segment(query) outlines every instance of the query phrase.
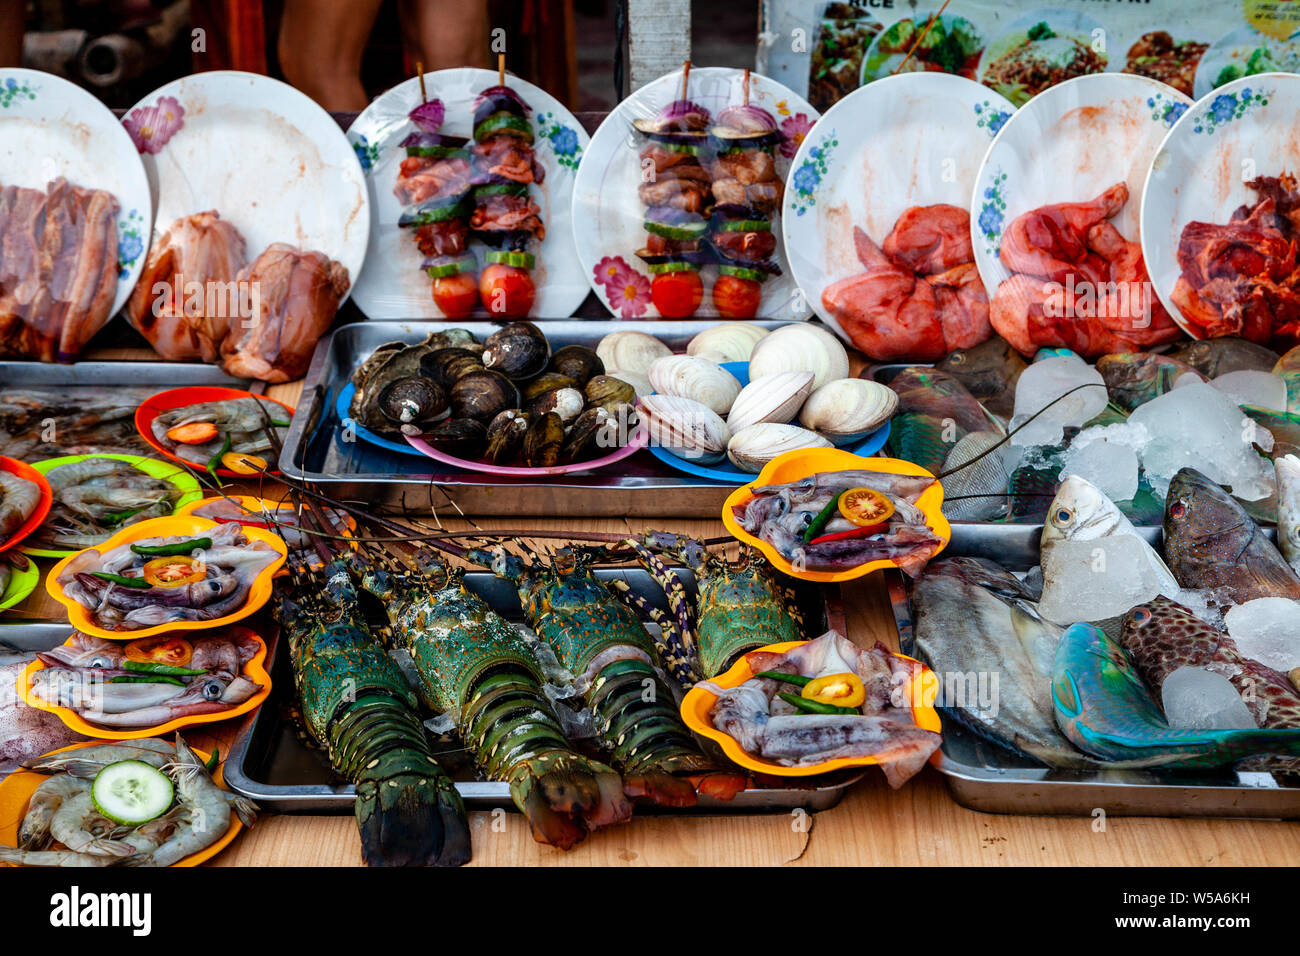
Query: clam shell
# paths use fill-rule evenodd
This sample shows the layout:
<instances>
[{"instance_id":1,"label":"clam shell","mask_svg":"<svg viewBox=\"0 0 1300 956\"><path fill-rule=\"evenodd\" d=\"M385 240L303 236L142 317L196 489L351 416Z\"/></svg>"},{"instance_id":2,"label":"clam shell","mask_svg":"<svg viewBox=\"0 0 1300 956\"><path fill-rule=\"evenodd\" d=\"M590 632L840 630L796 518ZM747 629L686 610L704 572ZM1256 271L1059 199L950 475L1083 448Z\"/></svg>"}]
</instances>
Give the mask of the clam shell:
<instances>
[{"instance_id":1,"label":"clam shell","mask_svg":"<svg viewBox=\"0 0 1300 956\"><path fill-rule=\"evenodd\" d=\"M754 424L768 422L787 423L792 420L811 392L813 379L812 372L797 371L777 373L754 380L744 387L733 403L727 417L728 426L735 432Z\"/></svg>"},{"instance_id":2,"label":"clam shell","mask_svg":"<svg viewBox=\"0 0 1300 956\"><path fill-rule=\"evenodd\" d=\"M825 436L837 445L847 444L862 438L891 418L898 406L898 396L893 390L875 381L845 378L830 382L813 391L799 412L800 424Z\"/></svg>"},{"instance_id":3,"label":"clam shell","mask_svg":"<svg viewBox=\"0 0 1300 956\"><path fill-rule=\"evenodd\" d=\"M773 459L790 451L809 448L832 447L832 443L821 435L794 425L774 423L759 423L740 430L733 434L727 446L727 456L736 467L744 471L757 473Z\"/></svg>"},{"instance_id":4,"label":"clam shell","mask_svg":"<svg viewBox=\"0 0 1300 956\"><path fill-rule=\"evenodd\" d=\"M690 399L666 395L656 394L642 398L638 406L641 418L645 423L650 442L681 458L701 464L711 464L724 459L731 432L723 419L703 404Z\"/></svg>"},{"instance_id":5,"label":"clam shell","mask_svg":"<svg viewBox=\"0 0 1300 956\"><path fill-rule=\"evenodd\" d=\"M819 326L808 323L794 323L777 329L760 340L750 356L749 375L751 379L786 371L808 371L814 374L813 388L817 389L831 381L848 378L850 369L848 355L841 341L832 333Z\"/></svg>"},{"instance_id":6,"label":"clam shell","mask_svg":"<svg viewBox=\"0 0 1300 956\"><path fill-rule=\"evenodd\" d=\"M611 369L619 369L646 374L650 366L655 360L673 354L668 346L651 336L644 333L633 331L616 331L605 336L596 346L596 353L603 363L607 374L612 374Z\"/></svg>"},{"instance_id":7,"label":"clam shell","mask_svg":"<svg viewBox=\"0 0 1300 956\"><path fill-rule=\"evenodd\" d=\"M714 326L696 335L687 346L687 355L705 358L717 362L748 361L757 343L768 334L768 330L749 322L731 322Z\"/></svg>"},{"instance_id":8,"label":"clam shell","mask_svg":"<svg viewBox=\"0 0 1300 956\"><path fill-rule=\"evenodd\" d=\"M706 406L719 416L725 416L742 389L740 383L735 377L715 363L708 360L689 356L673 355L655 361L647 372L650 383L658 393L695 400Z\"/></svg>"},{"instance_id":9,"label":"clam shell","mask_svg":"<svg viewBox=\"0 0 1300 956\"><path fill-rule=\"evenodd\" d=\"M634 388L637 397L643 397L653 393L654 389L651 385L647 376L643 373L630 370L617 369L607 371L606 375L624 382L630 385Z\"/></svg>"}]
</instances>

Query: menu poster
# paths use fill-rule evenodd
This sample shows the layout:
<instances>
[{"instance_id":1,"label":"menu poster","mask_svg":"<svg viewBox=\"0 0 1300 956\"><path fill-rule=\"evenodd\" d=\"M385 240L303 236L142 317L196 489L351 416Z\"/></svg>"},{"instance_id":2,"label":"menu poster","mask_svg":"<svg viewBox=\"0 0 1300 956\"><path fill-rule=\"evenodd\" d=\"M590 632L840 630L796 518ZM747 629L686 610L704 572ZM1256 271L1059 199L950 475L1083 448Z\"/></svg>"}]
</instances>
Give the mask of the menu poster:
<instances>
[{"instance_id":1,"label":"menu poster","mask_svg":"<svg viewBox=\"0 0 1300 956\"><path fill-rule=\"evenodd\" d=\"M1266 72L1300 70L1300 0L1057 0L1049 5L1031 0L952 0L938 17L941 0L857 0L851 3L822 0L762 0L757 70L793 88L821 112L859 86L900 71L943 71L975 79L1020 105L1045 88L1075 76L1099 72L1131 72L1156 78L1195 98L1239 77Z\"/></svg>"}]
</instances>

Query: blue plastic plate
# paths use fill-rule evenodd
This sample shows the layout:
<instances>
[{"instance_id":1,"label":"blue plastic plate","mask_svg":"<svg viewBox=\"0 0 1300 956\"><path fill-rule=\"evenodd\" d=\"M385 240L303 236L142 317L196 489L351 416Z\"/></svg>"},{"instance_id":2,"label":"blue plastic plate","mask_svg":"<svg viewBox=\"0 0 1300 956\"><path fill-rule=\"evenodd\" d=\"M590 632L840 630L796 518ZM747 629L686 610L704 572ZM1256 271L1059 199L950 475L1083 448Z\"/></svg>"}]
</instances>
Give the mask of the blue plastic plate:
<instances>
[{"instance_id":1,"label":"blue plastic plate","mask_svg":"<svg viewBox=\"0 0 1300 956\"><path fill-rule=\"evenodd\" d=\"M660 461L676 470L694 476L732 485L740 485L753 481L756 476L737 468L727 459L713 465L701 465L679 457L656 445L650 444L647 449ZM884 445L890 433L890 423L888 421L856 443L841 447L854 455L869 456L880 450ZM749 383L747 362L722 362L722 367L738 379L742 386Z\"/></svg>"},{"instance_id":2,"label":"blue plastic plate","mask_svg":"<svg viewBox=\"0 0 1300 956\"><path fill-rule=\"evenodd\" d=\"M355 385L349 381L341 391L336 402L335 410L340 422L354 421L352 427L356 436L369 443L393 452L419 458L425 458L424 454L404 441L398 442L385 438L355 422L350 416L350 405L355 392Z\"/></svg>"}]
</instances>

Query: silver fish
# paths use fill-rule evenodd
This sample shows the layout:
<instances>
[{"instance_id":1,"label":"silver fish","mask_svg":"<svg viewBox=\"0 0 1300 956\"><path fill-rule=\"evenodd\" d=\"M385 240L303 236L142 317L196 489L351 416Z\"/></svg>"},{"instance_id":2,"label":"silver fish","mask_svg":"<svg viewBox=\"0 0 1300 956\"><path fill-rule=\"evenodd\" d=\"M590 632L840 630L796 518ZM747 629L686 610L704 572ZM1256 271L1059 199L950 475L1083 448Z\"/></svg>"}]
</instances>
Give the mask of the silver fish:
<instances>
[{"instance_id":1,"label":"silver fish","mask_svg":"<svg viewBox=\"0 0 1300 956\"><path fill-rule=\"evenodd\" d=\"M950 520L969 521L987 521L1001 516L1006 508L1006 495L1010 477L1001 454L993 449L1006 440L1004 436L992 430L978 430L966 434L954 446L944 462L942 471L945 494L943 512Z\"/></svg>"}]
</instances>

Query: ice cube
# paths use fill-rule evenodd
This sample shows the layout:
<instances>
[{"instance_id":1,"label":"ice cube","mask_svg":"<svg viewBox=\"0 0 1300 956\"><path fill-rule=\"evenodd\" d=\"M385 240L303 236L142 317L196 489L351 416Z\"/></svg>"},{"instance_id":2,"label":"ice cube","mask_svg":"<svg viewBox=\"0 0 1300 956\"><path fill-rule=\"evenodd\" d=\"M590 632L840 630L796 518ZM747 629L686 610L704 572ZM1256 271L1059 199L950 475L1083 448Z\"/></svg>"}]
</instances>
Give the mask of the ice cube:
<instances>
[{"instance_id":1,"label":"ice cube","mask_svg":"<svg viewBox=\"0 0 1300 956\"><path fill-rule=\"evenodd\" d=\"M1181 666L1167 676L1162 686L1162 703L1167 721L1172 728L1201 730L1244 729L1256 728L1257 724L1237 690L1226 677L1201 667Z\"/></svg>"},{"instance_id":2,"label":"ice cube","mask_svg":"<svg viewBox=\"0 0 1300 956\"><path fill-rule=\"evenodd\" d=\"M1150 437L1139 453L1142 466L1155 494L1163 498L1174 475L1183 467L1195 467L1212 480L1231 487L1233 495L1243 500L1253 501L1268 497L1276 489L1273 468L1255 449L1252 442L1271 448L1272 436L1246 416L1232 398L1207 383L1195 383L1171 391L1137 408L1130 417L1128 425L1145 427Z\"/></svg>"},{"instance_id":3,"label":"ice cube","mask_svg":"<svg viewBox=\"0 0 1300 956\"><path fill-rule=\"evenodd\" d=\"M1281 597L1262 597L1230 608L1223 617L1230 637L1234 640L1242 654L1285 674L1300 664L1300 601Z\"/></svg>"},{"instance_id":4,"label":"ice cube","mask_svg":"<svg viewBox=\"0 0 1300 956\"><path fill-rule=\"evenodd\" d=\"M1239 405L1251 405L1284 412L1287 407L1287 391L1285 383L1279 376L1262 370L1238 370L1223 374L1212 380L1211 385L1227 394Z\"/></svg>"},{"instance_id":5,"label":"ice cube","mask_svg":"<svg viewBox=\"0 0 1300 956\"><path fill-rule=\"evenodd\" d=\"M1225 630L1223 613L1221 608L1224 603L1231 603L1230 596L1218 593L1219 589L1180 589L1174 594L1169 596L1175 601L1185 607L1202 620L1220 630Z\"/></svg>"},{"instance_id":6,"label":"ice cube","mask_svg":"<svg viewBox=\"0 0 1300 956\"><path fill-rule=\"evenodd\" d=\"M1066 625L1077 622L1097 622L1123 614L1135 606L1150 600L1161 592L1161 580L1152 563L1153 551L1143 539L1134 535L1121 534L1088 540L1058 540L1044 551L1042 563L1043 586L1039 609L1043 617L1057 624Z\"/></svg>"},{"instance_id":7,"label":"ice cube","mask_svg":"<svg viewBox=\"0 0 1300 956\"><path fill-rule=\"evenodd\" d=\"M1023 371L1017 383L1011 441L1019 445L1047 445L1060 443L1065 426L1081 426L1095 417L1107 406L1108 398L1103 379L1095 369L1075 355L1065 355L1036 361Z\"/></svg>"},{"instance_id":8,"label":"ice cube","mask_svg":"<svg viewBox=\"0 0 1300 956\"><path fill-rule=\"evenodd\" d=\"M1128 446L1103 439L1084 443L1072 442L1066 453L1064 464L1058 476L1062 479L1071 474L1084 478L1094 485L1113 501L1127 501L1133 498L1138 488L1139 461L1133 449Z\"/></svg>"}]
</instances>

